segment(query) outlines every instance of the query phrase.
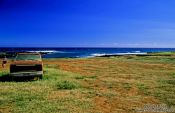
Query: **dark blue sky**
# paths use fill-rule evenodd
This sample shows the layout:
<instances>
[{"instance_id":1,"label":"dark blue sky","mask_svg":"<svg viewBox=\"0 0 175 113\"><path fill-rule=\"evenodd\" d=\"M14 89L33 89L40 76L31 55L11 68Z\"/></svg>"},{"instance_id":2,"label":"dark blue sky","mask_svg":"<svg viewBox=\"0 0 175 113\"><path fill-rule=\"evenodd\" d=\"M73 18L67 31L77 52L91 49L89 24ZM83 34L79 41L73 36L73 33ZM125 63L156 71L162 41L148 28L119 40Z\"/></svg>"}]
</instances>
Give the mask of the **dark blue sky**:
<instances>
[{"instance_id":1,"label":"dark blue sky","mask_svg":"<svg viewBox=\"0 0 175 113\"><path fill-rule=\"evenodd\" d=\"M0 46L22 46L29 47L33 46L42 47L175 47L175 0L0 0Z\"/></svg>"}]
</instances>

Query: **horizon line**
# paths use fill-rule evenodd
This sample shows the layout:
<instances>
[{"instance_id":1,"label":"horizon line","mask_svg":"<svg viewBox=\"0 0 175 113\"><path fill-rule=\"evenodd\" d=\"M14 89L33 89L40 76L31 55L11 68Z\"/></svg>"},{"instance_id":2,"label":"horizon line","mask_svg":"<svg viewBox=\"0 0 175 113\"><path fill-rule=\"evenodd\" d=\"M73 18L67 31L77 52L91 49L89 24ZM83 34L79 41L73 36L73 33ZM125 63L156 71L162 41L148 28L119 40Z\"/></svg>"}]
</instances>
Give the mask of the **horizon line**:
<instances>
[{"instance_id":1,"label":"horizon line","mask_svg":"<svg viewBox=\"0 0 175 113\"><path fill-rule=\"evenodd\" d=\"M75 47L71 46L66 46L68 47L64 46L66 47L61 46L63 47L53 46L48 46L50 47L46 46L45 47L43 46L44 47L30 46L22 46L24 47L20 46L3 46L5 47L1 46L0 47L1 48L174 48L175 50L175 47L96 47L90 46L92 47L87 47L83 46L85 47L81 46L83 47L79 46L73 46Z\"/></svg>"}]
</instances>

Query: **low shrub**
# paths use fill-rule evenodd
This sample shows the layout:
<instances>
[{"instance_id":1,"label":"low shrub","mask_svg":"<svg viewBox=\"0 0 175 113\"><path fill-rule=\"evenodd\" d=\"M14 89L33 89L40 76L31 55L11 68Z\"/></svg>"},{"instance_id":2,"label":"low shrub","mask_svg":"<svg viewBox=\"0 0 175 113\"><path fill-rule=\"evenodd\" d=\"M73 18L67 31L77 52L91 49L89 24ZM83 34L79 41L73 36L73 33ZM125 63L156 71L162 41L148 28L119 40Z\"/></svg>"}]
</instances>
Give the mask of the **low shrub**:
<instances>
[{"instance_id":1,"label":"low shrub","mask_svg":"<svg viewBox=\"0 0 175 113\"><path fill-rule=\"evenodd\" d=\"M76 89L80 87L80 85L74 82L66 81L59 81L57 84L57 89L66 89L71 90L72 89Z\"/></svg>"}]
</instances>

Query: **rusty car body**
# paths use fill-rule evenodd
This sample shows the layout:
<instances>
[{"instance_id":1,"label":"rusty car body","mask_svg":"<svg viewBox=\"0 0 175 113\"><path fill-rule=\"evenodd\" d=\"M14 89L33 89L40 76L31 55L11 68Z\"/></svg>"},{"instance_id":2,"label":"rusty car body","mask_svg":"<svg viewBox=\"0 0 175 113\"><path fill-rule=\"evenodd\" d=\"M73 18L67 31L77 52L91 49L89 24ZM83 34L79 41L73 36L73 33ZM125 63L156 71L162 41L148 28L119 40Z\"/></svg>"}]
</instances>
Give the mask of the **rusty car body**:
<instances>
[{"instance_id":1,"label":"rusty car body","mask_svg":"<svg viewBox=\"0 0 175 113\"><path fill-rule=\"evenodd\" d=\"M33 77L42 78L43 74L43 64L42 60L41 55L40 53L17 53L17 55L13 62L10 65L10 76L15 77Z\"/></svg>"}]
</instances>

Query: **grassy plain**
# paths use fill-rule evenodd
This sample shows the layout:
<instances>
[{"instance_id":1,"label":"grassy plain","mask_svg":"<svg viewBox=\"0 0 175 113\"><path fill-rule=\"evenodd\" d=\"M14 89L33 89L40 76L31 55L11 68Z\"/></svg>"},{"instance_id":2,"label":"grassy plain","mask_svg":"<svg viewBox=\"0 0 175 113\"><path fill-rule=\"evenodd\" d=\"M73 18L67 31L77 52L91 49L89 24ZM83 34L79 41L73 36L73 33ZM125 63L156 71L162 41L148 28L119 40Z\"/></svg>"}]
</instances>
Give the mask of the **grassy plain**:
<instances>
[{"instance_id":1,"label":"grassy plain","mask_svg":"<svg viewBox=\"0 0 175 113\"><path fill-rule=\"evenodd\" d=\"M175 107L175 57L174 53L168 54L170 53L160 54L157 53L150 56L137 56L133 55L129 56L120 56L104 58L89 58L67 59L44 59L44 76L42 80L32 81L22 81L18 82L9 80L7 78L9 71L9 62L5 69L0 68L0 113L6 113L10 112L15 113L50 113L48 112L57 113L71 113L69 112L78 113L133 113L142 108L147 104L165 104L171 107Z\"/></svg>"}]
</instances>

